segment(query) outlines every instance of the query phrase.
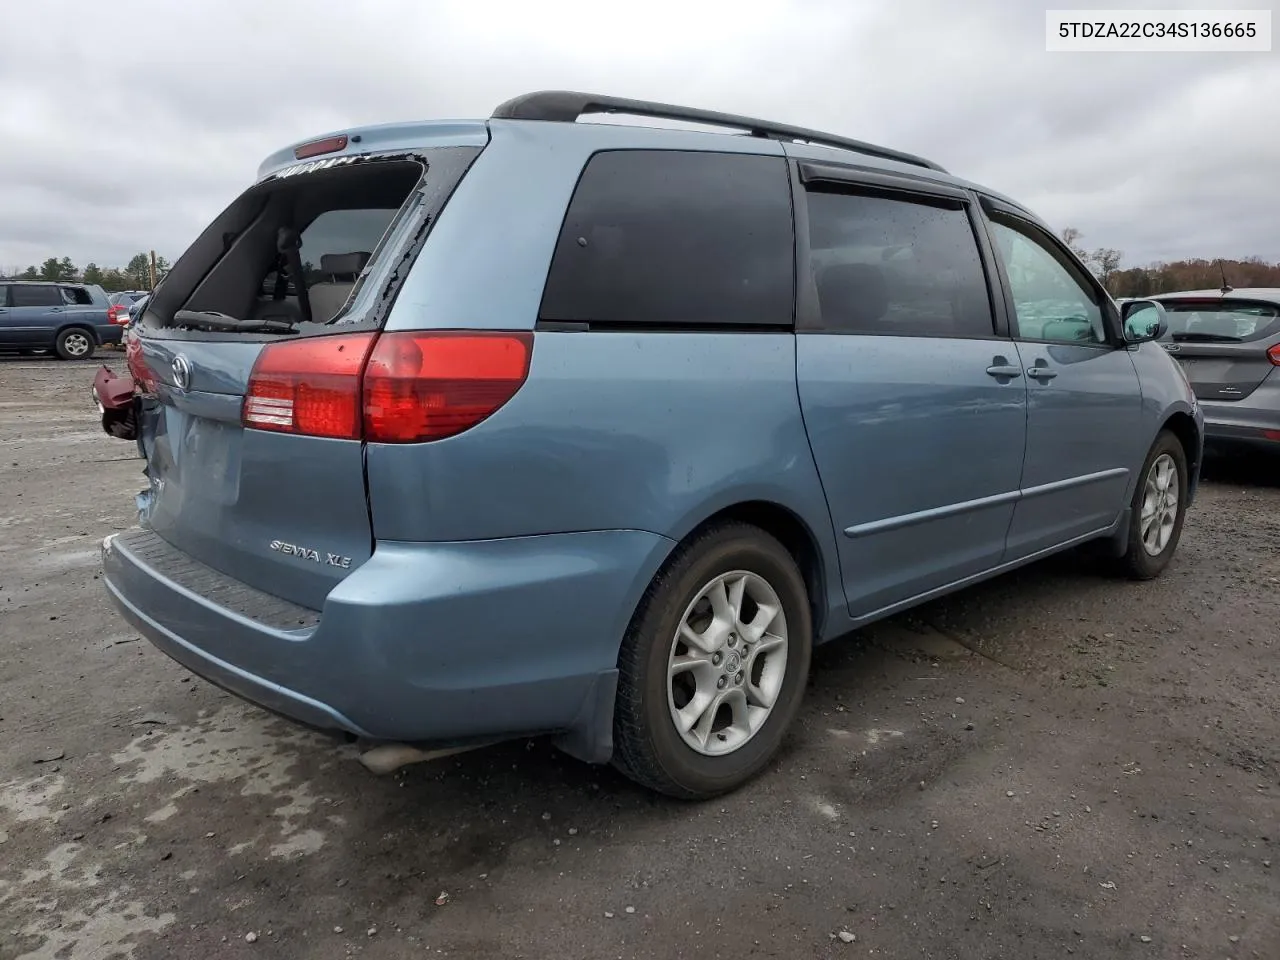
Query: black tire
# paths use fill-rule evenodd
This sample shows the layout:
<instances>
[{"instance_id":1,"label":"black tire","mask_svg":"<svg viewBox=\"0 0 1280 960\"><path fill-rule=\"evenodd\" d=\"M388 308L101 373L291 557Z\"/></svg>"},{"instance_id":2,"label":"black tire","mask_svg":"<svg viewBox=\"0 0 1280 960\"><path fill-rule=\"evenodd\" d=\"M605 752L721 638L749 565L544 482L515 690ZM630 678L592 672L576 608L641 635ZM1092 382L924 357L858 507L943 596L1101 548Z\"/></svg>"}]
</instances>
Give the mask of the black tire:
<instances>
[{"instance_id":1,"label":"black tire","mask_svg":"<svg viewBox=\"0 0 1280 960\"><path fill-rule=\"evenodd\" d=\"M1158 577L1169 564L1179 543L1186 512L1188 492L1188 471L1185 451L1177 437L1166 429L1159 434L1143 465L1130 506L1131 512L1125 552L1119 557L1117 566L1120 573L1134 580L1148 580ZM1167 542L1155 554L1143 544L1143 508L1147 495L1148 480L1156 463L1166 456L1173 461L1178 485L1177 496L1177 511Z\"/></svg>"},{"instance_id":2,"label":"black tire","mask_svg":"<svg viewBox=\"0 0 1280 960\"><path fill-rule=\"evenodd\" d=\"M82 328L73 327L62 330L58 335L55 344L55 350L59 358L63 360L78 360L91 358L94 354L96 345L93 334Z\"/></svg>"},{"instance_id":3,"label":"black tire","mask_svg":"<svg viewBox=\"0 0 1280 960\"><path fill-rule=\"evenodd\" d=\"M776 754L797 712L807 682L812 648L812 617L805 583L791 555L776 539L757 527L736 521L705 530L680 546L651 583L637 609L621 647L614 724L614 765L627 776L650 789L680 799L705 799L732 791L759 773ZM785 618L787 638L784 673L771 711L756 732L732 752L712 757L698 752L684 741L671 716L669 667L677 632L688 610L703 588L721 575L742 570L763 579L776 594Z\"/></svg>"}]
</instances>

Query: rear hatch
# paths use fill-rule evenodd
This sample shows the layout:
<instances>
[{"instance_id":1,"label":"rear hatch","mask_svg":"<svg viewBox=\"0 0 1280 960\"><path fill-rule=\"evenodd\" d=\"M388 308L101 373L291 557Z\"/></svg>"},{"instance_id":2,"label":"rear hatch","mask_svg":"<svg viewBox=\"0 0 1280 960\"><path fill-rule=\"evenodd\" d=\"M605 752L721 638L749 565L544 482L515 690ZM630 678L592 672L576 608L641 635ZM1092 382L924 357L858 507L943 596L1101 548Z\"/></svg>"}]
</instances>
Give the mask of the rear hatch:
<instances>
[{"instance_id":1,"label":"rear hatch","mask_svg":"<svg viewBox=\"0 0 1280 960\"><path fill-rule=\"evenodd\" d=\"M1276 345L1280 343L1280 308L1271 303L1223 297L1161 299L1169 317L1169 331L1163 345L1183 368L1197 397L1203 401L1232 402L1247 398L1276 368Z\"/></svg>"},{"instance_id":2,"label":"rear hatch","mask_svg":"<svg viewBox=\"0 0 1280 960\"><path fill-rule=\"evenodd\" d=\"M366 494L360 414L362 369L407 267L454 187L481 149L476 146L436 146L411 152L348 158L334 165L314 160L270 175L240 196L192 245L152 295L135 326L143 396L138 440L147 460L148 487L139 497L139 521L177 549L237 580L316 610L333 587L372 554L372 535Z\"/></svg>"}]
</instances>

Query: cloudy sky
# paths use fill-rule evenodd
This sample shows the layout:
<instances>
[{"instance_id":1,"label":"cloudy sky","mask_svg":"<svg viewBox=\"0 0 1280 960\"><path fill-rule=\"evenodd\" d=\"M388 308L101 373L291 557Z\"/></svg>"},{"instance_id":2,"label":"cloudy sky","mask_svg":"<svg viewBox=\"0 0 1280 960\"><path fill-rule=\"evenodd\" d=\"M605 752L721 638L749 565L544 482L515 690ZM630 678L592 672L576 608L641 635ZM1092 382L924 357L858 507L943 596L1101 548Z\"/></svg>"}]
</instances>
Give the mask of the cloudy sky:
<instances>
[{"instance_id":1,"label":"cloudy sky","mask_svg":"<svg viewBox=\"0 0 1280 960\"><path fill-rule=\"evenodd\" d=\"M958 174L1020 199L1054 225L1080 228L1085 247L1119 247L1128 265L1187 256L1280 256L1280 54L1066 54L1045 52L1044 7L1104 7L1106 2L999 0L743 0L486 2L477 0L4 0L4 54L0 61L0 272L55 256L120 266L136 251L153 248L171 259L250 181L263 156L296 139L353 125L403 119L482 116L514 93L562 87L684 103L821 128L923 154ZM1275 1L1164 3L1158 7L1268 7Z\"/></svg>"}]
</instances>

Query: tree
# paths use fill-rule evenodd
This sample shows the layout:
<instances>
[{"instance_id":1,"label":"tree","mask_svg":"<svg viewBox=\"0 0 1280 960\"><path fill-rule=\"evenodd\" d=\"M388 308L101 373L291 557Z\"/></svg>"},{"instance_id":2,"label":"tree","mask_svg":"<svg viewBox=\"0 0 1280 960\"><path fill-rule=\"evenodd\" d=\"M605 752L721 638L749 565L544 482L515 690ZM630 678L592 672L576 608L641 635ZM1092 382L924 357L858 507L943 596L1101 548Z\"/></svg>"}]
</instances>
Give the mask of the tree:
<instances>
[{"instance_id":1,"label":"tree","mask_svg":"<svg viewBox=\"0 0 1280 960\"><path fill-rule=\"evenodd\" d=\"M101 285L105 278L104 271L94 263L91 262L86 265L82 274L82 281L87 284L94 284Z\"/></svg>"},{"instance_id":2,"label":"tree","mask_svg":"<svg viewBox=\"0 0 1280 960\"><path fill-rule=\"evenodd\" d=\"M34 266L28 266L19 278L23 280L30 280L32 281L40 279L40 271Z\"/></svg>"},{"instance_id":3,"label":"tree","mask_svg":"<svg viewBox=\"0 0 1280 960\"><path fill-rule=\"evenodd\" d=\"M104 289L110 292L117 292L130 289L130 281L128 277L117 268L110 268L104 272L102 285Z\"/></svg>"},{"instance_id":4,"label":"tree","mask_svg":"<svg viewBox=\"0 0 1280 960\"><path fill-rule=\"evenodd\" d=\"M1123 256L1122 252L1113 248L1099 248L1089 255L1089 259L1098 278L1109 291L1111 290L1110 282L1118 269Z\"/></svg>"},{"instance_id":5,"label":"tree","mask_svg":"<svg viewBox=\"0 0 1280 960\"><path fill-rule=\"evenodd\" d=\"M133 285L132 289L150 289L150 257L145 253L137 253L130 259L123 272L128 281Z\"/></svg>"},{"instance_id":6,"label":"tree","mask_svg":"<svg viewBox=\"0 0 1280 960\"><path fill-rule=\"evenodd\" d=\"M50 257L44 261L38 272L37 276L29 278L50 281L75 281L79 272L69 257L58 258ZM36 268L29 268L25 277Z\"/></svg>"},{"instance_id":7,"label":"tree","mask_svg":"<svg viewBox=\"0 0 1280 960\"><path fill-rule=\"evenodd\" d=\"M1077 257L1083 261L1088 261L1088 255L1079 242L1082 236L1081 232L1077 228L1071 227L1065 227L1061 233L1061 238Z\"/></svg>"}]
</instances>

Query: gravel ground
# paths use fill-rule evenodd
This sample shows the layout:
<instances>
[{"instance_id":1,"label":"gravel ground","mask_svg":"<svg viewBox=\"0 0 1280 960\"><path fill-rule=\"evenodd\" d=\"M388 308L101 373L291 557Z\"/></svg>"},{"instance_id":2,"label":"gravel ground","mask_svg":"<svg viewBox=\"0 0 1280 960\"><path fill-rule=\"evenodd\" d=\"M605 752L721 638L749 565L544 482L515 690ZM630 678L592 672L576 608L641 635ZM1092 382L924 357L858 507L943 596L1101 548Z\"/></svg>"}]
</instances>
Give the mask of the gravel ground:
<instances>
[{"instance_id":1,"label":"gravel ground","mask_svg":"<svg viewBox=\"0 0 1280 960\"><path fill-rule=\"evenodd\" d=\"M183 958L622 957L1122 958L1280 957L1280 475L1276 463L1213 463L1174 564L1160 582L1138 585L1101 578L1084 555L1066 555L823 647L797 731L776 767L739 794L706 805L674 804L643 793L607 769L585 767L538 743L515 743L372 777L344 746L284 724L192 677L135 636L109 605L98 577L101 537L131 525L133 495L143 484L132 446L102 435L87 396L96 363L0 360L0 801L0 959Z\"/></svg>"}]
</instances>

